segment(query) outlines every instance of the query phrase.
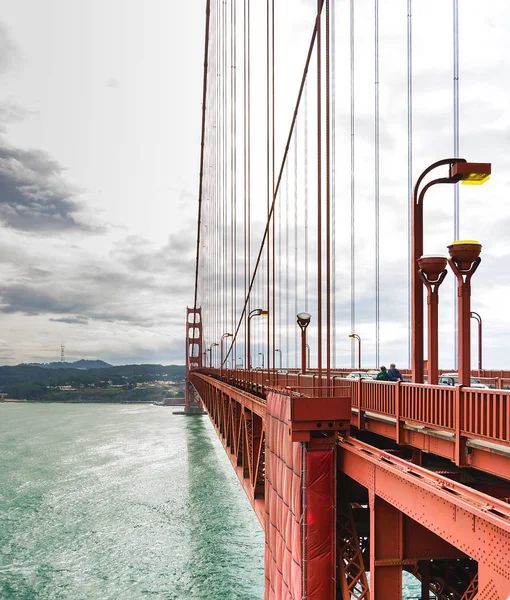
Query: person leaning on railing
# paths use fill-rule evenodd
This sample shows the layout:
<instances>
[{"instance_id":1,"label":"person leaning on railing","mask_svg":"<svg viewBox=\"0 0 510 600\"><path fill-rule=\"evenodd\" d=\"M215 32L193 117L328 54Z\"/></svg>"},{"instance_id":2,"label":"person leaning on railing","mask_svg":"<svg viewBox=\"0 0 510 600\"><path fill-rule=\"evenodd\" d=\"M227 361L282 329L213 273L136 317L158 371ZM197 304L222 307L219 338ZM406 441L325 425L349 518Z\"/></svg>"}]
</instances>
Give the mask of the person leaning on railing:
<instances>
[{"instance_id":1,"label":"person leaning on railing","mask_svg":"<svg viewBox=\"0 0 510 600\"><path fill-rule=\"evenodd\" d=\"M385 366L381 366L380 368L380 372L378 374L377 373L376 380L379 380L388 381L389 379L388 373Z\"/></svg>"},{"instance_id":2,"label":"person leaning on railing","mask_svg":"<svg viewBox=\"0 0 510 600\"><path fill-rule=\"evenodd\" d=\"M387 372L388 377L390 381L401 381L404 379L403 378L400 372L396 367L395 363L390 363L390 368Z\"/></svg>"}]
</instances>

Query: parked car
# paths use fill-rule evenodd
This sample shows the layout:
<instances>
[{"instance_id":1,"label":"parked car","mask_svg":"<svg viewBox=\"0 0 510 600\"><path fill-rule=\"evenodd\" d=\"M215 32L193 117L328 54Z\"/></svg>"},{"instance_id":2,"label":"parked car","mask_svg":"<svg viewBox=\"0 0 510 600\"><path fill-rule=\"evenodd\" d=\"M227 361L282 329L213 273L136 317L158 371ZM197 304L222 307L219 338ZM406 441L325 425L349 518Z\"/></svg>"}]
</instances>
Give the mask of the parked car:
<instances>
[{"instance_id":1,"label":"parked car","mask_svg":"<svg viewBox=\"0 0 510 600\"><path fill-rule=\"evenodd\" d=\"M454 386L459 384L458 379L458 373L447 373L440 375L438 383L442 385ZM469 387L483 389L491 389L488 385L482 383L478 380L472 377L471 378L471 382Z\"/></svg>"},{"instance_id":2,"label":"parked car","mask_svg":"<svg viewBox=\"0 0 510 600\"><path fill-rule=\"evenodd\" d=\"M372 380L373 378L369 373L358 371L357 371L349 373L346 377L348 379L361 379Z\"/></svg>"}]
</instances>

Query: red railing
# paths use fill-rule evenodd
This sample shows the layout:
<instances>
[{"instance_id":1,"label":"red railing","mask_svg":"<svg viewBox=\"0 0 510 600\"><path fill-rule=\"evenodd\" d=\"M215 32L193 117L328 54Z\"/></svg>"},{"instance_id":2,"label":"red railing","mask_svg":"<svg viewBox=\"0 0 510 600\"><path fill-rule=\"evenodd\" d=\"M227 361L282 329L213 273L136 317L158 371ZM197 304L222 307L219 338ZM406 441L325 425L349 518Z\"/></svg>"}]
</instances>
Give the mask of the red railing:
<instances>
[{"instance_id":1,"label":"red railing","mask_svg":"<svg viewBox=\"0 0 510 600\"><path fill-rule=\"evenodd\" d=\"M464 435L472 435L494 441L510 442L510 392L497 390L463 389L462 393L462 405L460 429Z\"/></svg>"},{"instance_id":2,"label":"red railing","mask_svg":"<svg viewBox=\"0 0 510 600\"><path fill-rule=\"evenodd\" d=\"M422 424L439 427L448 430L454 430L455 388L442 386L431 386L423 384L393 384L400 394L399 414L400 418Z\"/></svg>"},{"instance_id":3,"label":"red railing","mask_svg":"<svg viewBox=\"0 0 510 600\"><path fill-rule=\"evenodd\" d=\"M331 386L326 386L325 378L321 381L316 374L281 373L262 371L220 371L209 370L209 372L249 391L257 391L262 394L268 386L278 386L283 388L301 390L306 389L306 394L317 397L325 395L339 395L340 389L347 387L351 390L352 406L362 415L369 413L395 418L397 428L406 422L450 432L459 432L462 436L479 438L510 446L510 391L498 389L480 389L421 384L348 379L335 374L331 380ZM363 419L358 419L360 425Z\"/></svg>"}]
</instances>

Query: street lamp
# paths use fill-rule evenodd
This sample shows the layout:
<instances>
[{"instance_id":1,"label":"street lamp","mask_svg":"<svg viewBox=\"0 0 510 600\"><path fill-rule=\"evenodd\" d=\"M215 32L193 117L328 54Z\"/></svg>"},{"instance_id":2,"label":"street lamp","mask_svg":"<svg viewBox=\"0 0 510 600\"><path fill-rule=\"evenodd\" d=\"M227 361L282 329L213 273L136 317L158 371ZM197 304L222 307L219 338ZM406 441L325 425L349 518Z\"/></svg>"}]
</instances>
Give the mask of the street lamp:
<instances>
[{"instance_id":1,"label":"street lamp","mask_svg":"<svg viewBox=\"0 0 510 600\"><path fill-rule=\"evenodd\" d=\"M247 346L248 370L252 369L251 368L251 345L250 341L251 337L250 324L251 320L254 316L258 316L262 315L266 316L269 314L268 310L258 308L251 310L248 316L247 327Z\"/></svg>"},{"instance_id":2,"label":"street lamp","mask_svg":"<svg viewBox=\"0 0 510 600\"><path fill-rule=\"evenodd\" d=\"M311 319L311 315L306 312L301 312L296 314L297 323L301 330L301 373L306 375L306 330L309 324Z\"/></svg>"},{"instance_id":3,"label":"street lamp","mask_svg":"<svg viewBox=\"0 0 510 600\"><path fill-rule=\"evenodd\" d=\"M418 259L423 255L423 201L426 191L435 184L448 183L453 184L459 182L481 184L487 180L491 173L491 163L469 163L463 158L448 158L436 162L425 169L416 182L413 193L411 218L412 222L412 254L411 258L412 292L412 380L416 383L423 383L423 363L423 289L418 272ZM420 190L420 186L425 176L434 169L443 165L449 165L449 173L448 177L437 178L429 182Z\"/></svg>"},{"instance_id":4,"label":"street lamp","mask_svg":"<svg viewBox=\"0 0 510 600\"><path fill-rule=\"evenodd\" d=\"M217 343L212 343L208 349L209 355L209 367L212 368L212 348L220 345Z\"/></svg>"},{"instance_id":5,"label":"street lamp","mask_svg":"<svg viewBox=\"0 0 510 600\"><path fill-rule=\"evenodd\" d=\"M282 368L282 353L280 349L275 349L275 353L278 352L279 354L279 365L280 371Z\"/></svg>"},{"instance_id":6,"label":"street lamp","mask_svg":"<svg viewBox=\"0 0 510 600\"><path fill-rule=\"evenodd\" d=\"M429 384L437 384L438 380L438 321L439 287L444 280L447 274L446 266L447 264L447 258L443 256L429 255L418 258L419 275L424 284L427 288L428 322L428 380Z\"/></svg>"},{"instance_id":7,"label":"street lamp","mask_svg":"<svg viewBox=\"0 0 510 600\"><path fill-rule=\"evenodd\" d=\"M361 339L359 335L355 334L351 334L347 337L357 339L358 345L358 369L360 372L361 368Z\"/></svg>"},{"instance_id":8,"label":"street lamp","mask_svg":"<svg viewBox=\"0 0 510 600\"><path fill-rule=\"evenodd\" d=\"M478 323L478 370L482 372L482 320L480 316L477 312L471 311L470 316L475 319Z\"/></svg>"},{"instance_id":9,"label":"street lamp","mask_svg":"<svg viewBox=\"0 0 510 600\"><path fill-rule=\"evenodd\" d=\"M258 355L262 357L261 362L261 366L263 370L264 367L264 354L261 352L259 352Z\"/></svg>"},{"instance_id":10,"label":"street lamp","mask_svg":"<svg viewBox=\"0 0 510 600\"><path fill-rule=\"evenodd\" d=\"M224 358L223 345L223 340L228 337L233 337L232 334L233 333L224 333L221 338L220 343L221 343L220 350L221 358L220 371L223 367Z\"/></svg>"},{"instance_id":11,"label":"street lamp","mask_svg":"<svg viewBox=\"0 0 510 600\"><path fill-rule=\"evenodd\" d=\"M203 355L203 366L206 367L207 363L207 350L204 350Z\"/></svg>"},{"instance_id":12,"label":"street lamp","mask_svg":"<svg viewBox=\"0 0 510 600\"><path fill-rule=\"evenodd\" d=\"M471 278L481 262L480 254L482 247L479 242L471 240L460 240L452 243L448 248L450 255L448 261L457 279L458 285L458 357L458 381L460 385L470 386L471 382L470 353L471 348L470 331L470 314Z\"/></svg>"}]
</instances>

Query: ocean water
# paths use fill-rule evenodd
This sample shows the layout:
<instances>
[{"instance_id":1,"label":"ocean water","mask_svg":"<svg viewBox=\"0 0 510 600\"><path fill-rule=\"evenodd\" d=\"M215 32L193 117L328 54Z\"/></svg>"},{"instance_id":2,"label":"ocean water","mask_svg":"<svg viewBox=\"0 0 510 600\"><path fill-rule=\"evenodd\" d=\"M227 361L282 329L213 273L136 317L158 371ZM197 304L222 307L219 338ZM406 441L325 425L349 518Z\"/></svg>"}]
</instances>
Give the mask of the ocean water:
<instances>
[{"instance_id":1,"label":"ocean water","mask_svg":"<svg viewBox=\"0 0 510 600\"><path fill-rule=\"evenodd\" d=\"M193 600L263 600L263 532L207 417L173 416L171 408L142 405L52 404L5 404L0 404L0 600ZM407 598L418 597L418 585L406 584Z\"/></svg>"},{"instance_id":2,"label":"ocean water","mask_svg":"<svg viewBox=\"0 0 510 600\"><path fill-rule=\"evenodd\" d=\"M261 600L263 593L263 532L206 417L189 418L172 414L172 409L145 405L124 405L2 404L0 408L0 600L135 600L143 598L174 600Z\"/></svg>"}]
</instances>

